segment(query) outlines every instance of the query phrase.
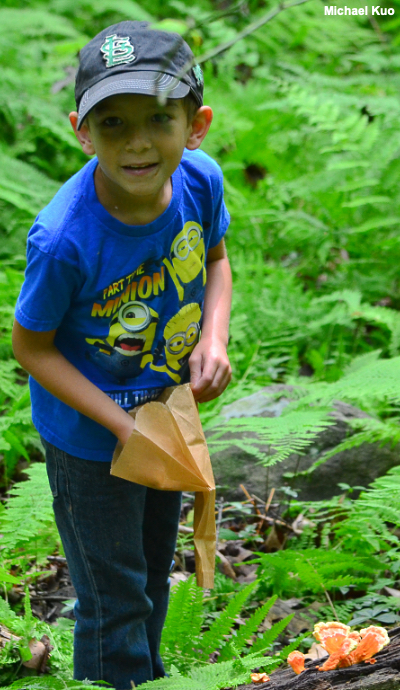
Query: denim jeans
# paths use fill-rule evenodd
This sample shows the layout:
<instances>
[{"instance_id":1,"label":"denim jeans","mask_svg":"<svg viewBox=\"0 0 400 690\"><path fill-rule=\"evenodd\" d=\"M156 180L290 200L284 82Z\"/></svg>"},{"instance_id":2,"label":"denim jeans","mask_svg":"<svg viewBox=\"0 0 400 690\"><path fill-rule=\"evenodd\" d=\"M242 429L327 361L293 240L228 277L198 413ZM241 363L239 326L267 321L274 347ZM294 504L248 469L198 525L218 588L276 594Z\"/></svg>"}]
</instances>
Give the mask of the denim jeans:
<instances>
[{"instance_id":1,"label":"denim jeans","mask_svg":"<svg viewBox=\"0 0 400 690\"><path fill-rule=\"evenodd\" d=\"M169 574L174 552L179 521L181 497L180 492L166 492L150 489L110 475L110 463L89 461L68 454L42 439L46 452L47 471L54 500L53 504L57 526L63 543L71 578L77 594L75 609L76 621L74 636L74 679L105 680L118 690L131 690L131 680L137 685L165 675L159 652L161 633L167 611L169 592Z\"/></svg>"}]
</instances>

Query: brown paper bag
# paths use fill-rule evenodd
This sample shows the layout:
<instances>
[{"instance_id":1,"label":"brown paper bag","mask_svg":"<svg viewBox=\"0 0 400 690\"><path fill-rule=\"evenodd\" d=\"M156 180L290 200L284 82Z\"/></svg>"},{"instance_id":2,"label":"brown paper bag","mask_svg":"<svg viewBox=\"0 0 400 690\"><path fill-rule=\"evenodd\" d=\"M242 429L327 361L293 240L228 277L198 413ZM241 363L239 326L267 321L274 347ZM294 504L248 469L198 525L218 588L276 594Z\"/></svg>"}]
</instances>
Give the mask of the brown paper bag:
<instances>
[{"instance_id":1,"label":"brown paper bag","mask_svg":"<svg viewBox=\"0 0 400 690\"><path fill-rule=\"evenodd\" d=\"M206 588L212 588L214 584L214 570L216 539L215 514L215 484L209 455L196 404L189 384L166 388L157 400L135 408L129 414L135 418L135 428L124 447L118 443L112 459L111 474L154 489L167 490L196 491L194 511L194 535L196 578L199 585Z\"/></svg>"}]
</instances>

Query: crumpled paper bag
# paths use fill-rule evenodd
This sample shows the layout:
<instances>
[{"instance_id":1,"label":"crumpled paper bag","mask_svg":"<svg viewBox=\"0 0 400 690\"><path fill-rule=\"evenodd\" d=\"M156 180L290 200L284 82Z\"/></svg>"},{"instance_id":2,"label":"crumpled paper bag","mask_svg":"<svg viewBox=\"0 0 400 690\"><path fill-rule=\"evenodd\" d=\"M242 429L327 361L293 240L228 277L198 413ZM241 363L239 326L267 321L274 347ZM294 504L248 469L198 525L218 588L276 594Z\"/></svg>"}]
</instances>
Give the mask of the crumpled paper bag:
<instances>
[{"instance_id":1,"label":"crumpled paper bag","mask_svg":"<svg viewBox=\"0 0 400 690\"><path fill-rule=\"evenodd\" d=\"M194 536L196 579L199 585L206 588L212 588L214 584L214 573L216 538L215 515L215 484L209 455L196 404L189 384L166 388L157 400L134 408L128 413L135 418L135 428L123 448L118 442L112 459L111 474L151 488L162 490L195 491L194 520Z\"/></svg>"}]
</instances>

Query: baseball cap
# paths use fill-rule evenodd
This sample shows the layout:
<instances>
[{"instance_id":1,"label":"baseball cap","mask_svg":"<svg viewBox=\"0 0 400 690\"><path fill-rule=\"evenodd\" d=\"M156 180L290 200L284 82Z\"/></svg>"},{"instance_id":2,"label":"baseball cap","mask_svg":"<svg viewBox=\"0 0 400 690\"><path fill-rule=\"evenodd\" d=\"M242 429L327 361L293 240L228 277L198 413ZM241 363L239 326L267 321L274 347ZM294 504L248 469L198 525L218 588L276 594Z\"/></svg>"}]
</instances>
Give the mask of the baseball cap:
<instances>
[{"instance_id":1,"label":"baseball cap","mask_svg":"<svg viewBox=\"0 0 400 690\"><path fill-rule=\"evenodd\" d=\"M194 56L188 45L179 34L152 29L150 22L138 21L122 21L103 30L81 49L79 56L80 62L76 77L75 96L78 113L78 130L91 109L102 100L112 95L130 93L156 96L165 94L168 98L182 98L191 93L200 108L203 103L203 75L199 65L195 65L187 69L188 65L193 64Z\"/></svg>"}]
</instances>

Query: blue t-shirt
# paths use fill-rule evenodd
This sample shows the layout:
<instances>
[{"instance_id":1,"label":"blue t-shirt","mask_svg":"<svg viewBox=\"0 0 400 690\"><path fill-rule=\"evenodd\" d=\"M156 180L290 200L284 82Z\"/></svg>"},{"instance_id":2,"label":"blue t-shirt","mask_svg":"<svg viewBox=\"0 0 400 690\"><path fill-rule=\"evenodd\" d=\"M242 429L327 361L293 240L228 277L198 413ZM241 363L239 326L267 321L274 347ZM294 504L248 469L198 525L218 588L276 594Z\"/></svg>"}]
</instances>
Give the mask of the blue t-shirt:
<instances>
[{"instance_id":1,"label":"blue t-shirt","mask_svg":"<svg viewBox=\"0 0 400 690\"><path fill-rule=\"evenodd\" d=\"M189 381L188 359L199 337L206 280L205 261L208 249L221 241L229 223L229 216L223 201L222 174L218 165L202 151L185 151L181 163L172 176L172 199L163 214L147 225L129 226L110 215L98 200L94 184L95 158L88 163L62 187L51 202L38 216L28 235L26 278L16 305L16 318L23 327L37 332L57 329L55 344L67 359L125 410L157 397L165 387ZM30 377L33 423L45 439L68 453L90 460L110 461L117 438L107 429L60 401Z\"/></svg>"}]
</instances>

